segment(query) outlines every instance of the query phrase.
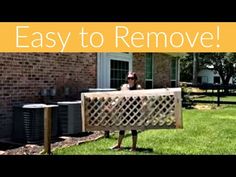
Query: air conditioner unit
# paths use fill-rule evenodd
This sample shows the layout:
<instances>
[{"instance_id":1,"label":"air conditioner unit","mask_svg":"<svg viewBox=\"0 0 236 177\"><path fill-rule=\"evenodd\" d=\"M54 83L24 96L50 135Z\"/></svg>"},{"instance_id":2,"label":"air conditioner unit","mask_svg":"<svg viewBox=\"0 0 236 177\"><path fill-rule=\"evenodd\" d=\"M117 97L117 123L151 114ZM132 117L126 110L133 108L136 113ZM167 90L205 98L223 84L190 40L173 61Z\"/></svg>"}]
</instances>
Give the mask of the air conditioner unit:
<instances>
[{"instance_id":1,"label":"air conditioner unit","mask_svg":"<svg viewBox=\"0 0 236 177\"><path fill-rule=\"evenodd\" d=\"M13 107L13 140L17 142L28 143L39 143L43 142L44 136L44 110L45 104L25 104L27 105ZM52 138L56 138L58 134L58 107L56 104L52 109Z\"/></svg>"},{"instance_id":2,"label":"air conditioner unit","mask_svg":"<svg viewBox=\"0 0 236 177\"><path fill-rule=\"evenodd\" d=\"M57 102L57 103L59 106L59 131L60 135L70 135L77 134L82 132L82 125L81 106L81 101L67 101L63 102Z\"/></svg>"}]
</instances>

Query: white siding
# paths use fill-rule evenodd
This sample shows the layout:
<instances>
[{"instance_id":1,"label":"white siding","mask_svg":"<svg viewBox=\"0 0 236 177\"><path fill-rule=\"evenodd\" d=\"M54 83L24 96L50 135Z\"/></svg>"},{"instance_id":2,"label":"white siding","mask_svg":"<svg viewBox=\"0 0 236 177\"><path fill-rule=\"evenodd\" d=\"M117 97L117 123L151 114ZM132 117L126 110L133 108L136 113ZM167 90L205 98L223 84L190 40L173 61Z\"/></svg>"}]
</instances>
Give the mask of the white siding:
<instances>
[{"instance_id":1,"label":"white siding","mask_svg":"<svg viewBox=\"0 0 236 177\"><path fill-rule=\"evenodd\" d=\"M203 69L198 73L198 77L202 77L202 83L208 83L213 84L214 82L214 77L220 77L218 73L218 72L211 70L207 69ZM232 78L231 78L229 83L231 84L232 82ZM222 83L222 81L220 78L220 82Z\"/></svg>"}]
</instances>

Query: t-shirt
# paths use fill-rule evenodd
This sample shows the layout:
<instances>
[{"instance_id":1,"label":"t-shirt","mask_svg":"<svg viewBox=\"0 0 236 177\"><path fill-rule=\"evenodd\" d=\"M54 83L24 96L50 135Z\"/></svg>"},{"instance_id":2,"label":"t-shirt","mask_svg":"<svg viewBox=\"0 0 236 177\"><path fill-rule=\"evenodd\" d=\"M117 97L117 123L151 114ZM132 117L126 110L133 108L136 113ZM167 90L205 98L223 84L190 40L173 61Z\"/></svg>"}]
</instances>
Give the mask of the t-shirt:
<instances>
[{"instance_id":1,"label":"t-shirt","mask_svg":"<svg viewBox=\"0 0 236 177\"><path fill-rule=\"evenodd\" d=\"M132 87L129 86L129 84L124 84L121 86L121 90L135 90L142 89L141 85L137 84L136 84Z\"/></svg>"}]
</instances>

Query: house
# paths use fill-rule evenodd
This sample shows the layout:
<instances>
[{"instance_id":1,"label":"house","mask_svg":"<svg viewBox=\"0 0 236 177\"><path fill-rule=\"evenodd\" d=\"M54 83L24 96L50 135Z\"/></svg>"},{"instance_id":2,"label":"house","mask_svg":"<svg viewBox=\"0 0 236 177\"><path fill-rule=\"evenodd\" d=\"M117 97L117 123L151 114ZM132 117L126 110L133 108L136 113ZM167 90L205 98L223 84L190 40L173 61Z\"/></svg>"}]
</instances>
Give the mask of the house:
<instances>
[{"instance_id":1,"label":"house","mask_svg":"<svg viewBox=\"0 0 236 177\"><path fill-rule=\"evenodd\" d=\"M13 121L13 106L28 103L39 103L44 101L44 95L51 95L54 100L64 100L66 94L71 99L80 99L80 93L88 88L119 88L121 84L125 82L125 77L128 71L132 70L136 72L139 78L139 82L145 89L167 87L175 87L178 85L179 77L178 61L173 55L166 53L131 53L125 52L121 53L0 53L0 134L0 138L9 138L11 137Z\"/></svg>"},{"instance_id":2,"label":"house","mask_svg":"<svg viewBox=\"0 0 236 177\"><path fill-rule=\"evenodd\" d=\"M203 69L198 72L197 78L197 82L200 84L205 84L203 83L212 84L222 84L222 81L217 71L215 71L209 68L205 68L207 69ZM231 80L230 78L229 84L235 84L236 82L236 77L231 77Z\"/></svg>"}]
</instances>

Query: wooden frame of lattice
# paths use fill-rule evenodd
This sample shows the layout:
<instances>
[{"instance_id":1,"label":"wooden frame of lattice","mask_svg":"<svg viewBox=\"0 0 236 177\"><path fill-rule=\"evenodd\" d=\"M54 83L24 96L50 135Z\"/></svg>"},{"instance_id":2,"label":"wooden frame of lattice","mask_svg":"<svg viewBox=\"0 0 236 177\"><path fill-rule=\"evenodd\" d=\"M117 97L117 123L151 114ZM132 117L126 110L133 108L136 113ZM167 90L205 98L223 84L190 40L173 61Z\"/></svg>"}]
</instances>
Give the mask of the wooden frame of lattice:
<instances>
[{"instance_id":1,"label":"wooden frame of lattice","mask_svg":"<svg viewBox=\"0 0 236 177\"><path fill-rule=\"evenodd\" d=\"M165 89L159 89L137 90L119 91L105 92L81 93L81 99L83 127L83 131L108 130L130 130L134 129L139 130L149 129L168 128L182 128L182 115L181 92L181 88L169 88Z\"/></svg>"}]
</instances>

